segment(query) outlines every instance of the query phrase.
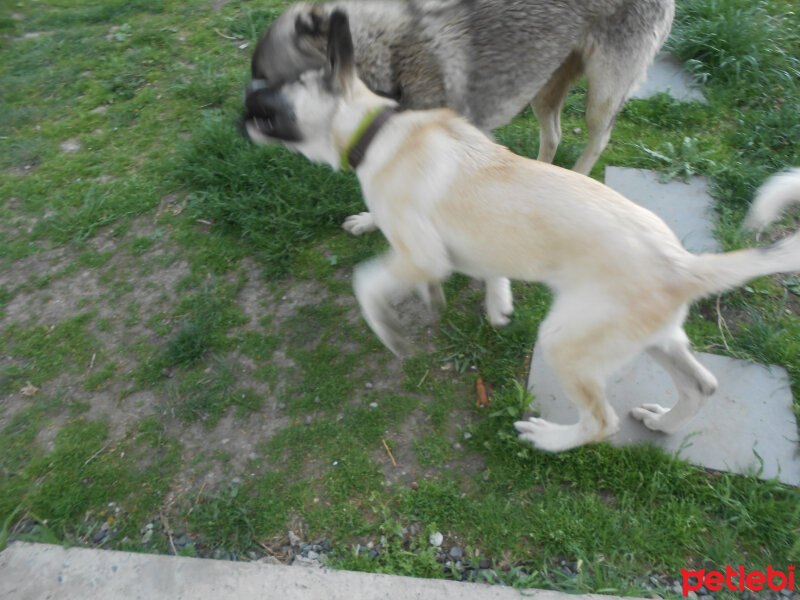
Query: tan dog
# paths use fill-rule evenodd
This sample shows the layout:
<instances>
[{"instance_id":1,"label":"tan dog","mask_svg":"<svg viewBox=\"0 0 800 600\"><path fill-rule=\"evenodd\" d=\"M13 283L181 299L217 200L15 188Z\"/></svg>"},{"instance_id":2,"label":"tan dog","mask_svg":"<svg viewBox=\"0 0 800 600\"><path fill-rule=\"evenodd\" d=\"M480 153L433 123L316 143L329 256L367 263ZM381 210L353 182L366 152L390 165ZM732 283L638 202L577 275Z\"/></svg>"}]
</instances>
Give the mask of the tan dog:
<instances>
[{"instance_id":1,"label":"tan dog","mask_svg":"<svg viewBox=\"0 0 800 600\"><path fill-rule=\"evenodd\" d=\"M565 392L578 407L580 418L575 425L558 425L536 418L516 423L521 438L544 450L561 451L616 433L619 420L603 394L607 376L645 350L671 374L680 397L672 410L646 403L632 413L649 428L670 433L680 429L716 390L716 379L694 358L682 326L690 301L740 285L752 278L771 273L800 270L800 232L772 247L717 254L692 255L659 217L589 177L544 163L516 156L449 110L395 112L392 101L374 94L356 77L348 20L342 12L332 14L326 68L274 89L266 86L248 89L244 127L253 140L263 143L278 141L312 159L338 168L343 162L355 168L368 207L392 248L386 255L357 267L353 285L365 319L383 342L399 355L406 347L390 303L418 289L431 300L441 300L439 282L456 271L489 281L488 313L507 314L511 309L504 278L545 282L554 292L553 308L539 328L539 344ZM748 217L748 226L760 229L775 219L789 203L800 200L800 169L776 178L761 190Z\"/></svg>"}]
</instances>

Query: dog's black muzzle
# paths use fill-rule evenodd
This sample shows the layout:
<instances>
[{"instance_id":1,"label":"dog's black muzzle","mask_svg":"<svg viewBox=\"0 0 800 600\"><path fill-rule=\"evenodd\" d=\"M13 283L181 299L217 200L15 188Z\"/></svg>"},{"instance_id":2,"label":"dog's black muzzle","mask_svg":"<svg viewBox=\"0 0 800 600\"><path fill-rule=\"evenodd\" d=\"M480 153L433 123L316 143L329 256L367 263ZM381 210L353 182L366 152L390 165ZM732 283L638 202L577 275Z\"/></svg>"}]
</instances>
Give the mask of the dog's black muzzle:
<instances>
[{"instance_id":1,"label":"dog's black muzzle","mask_svg":"<svg viewBox=\"0 0 800 600\"><path fill-rule=\"evenodd\" d=\"M296 142L301 140L293 107L282 92L280 87L273 87L265 79L254 79L246 85L244 101L245 107L244 115L238 126L241 133L250 138L249 128L254 128L263 135L279 141L290 142Z\"/></svg>"}]
</instances>

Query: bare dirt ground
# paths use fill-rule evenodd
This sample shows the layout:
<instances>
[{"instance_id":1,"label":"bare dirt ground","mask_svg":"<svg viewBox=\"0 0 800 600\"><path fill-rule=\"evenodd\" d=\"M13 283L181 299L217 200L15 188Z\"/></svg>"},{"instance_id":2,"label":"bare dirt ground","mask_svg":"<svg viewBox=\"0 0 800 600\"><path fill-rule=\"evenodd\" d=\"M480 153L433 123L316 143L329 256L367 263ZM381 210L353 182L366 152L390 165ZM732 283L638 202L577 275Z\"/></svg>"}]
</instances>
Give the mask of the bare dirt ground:
<instances>
[{"instance_id":1,"label":"bare dirt ground","mask_svg":"<svg viewBox=\"0 0 800 600\"><path fill-rule=\"evenodd\" d=\"M80 267L80 250L67 246L45 249L15 263L2 277L5 287L20 290L6 305L0 321L0 332L15 324L28 328L39 326L50 329L75 315L92 311L86 335L92 336L96 350L87 364L75 365L35 388L17 389L0 397L0 430L18 413L39 397L69 398L70 402L88 406L83 418L107 421L112 442L125 436L142 419L155 413L166 426L166 432L182 444L182 466L173 484L172 498L199 490L212 491L244 474L258 446L291 422L279 397L296 365L287 355L285 342L269 359L281 375L273 386L254 376L261 363L234 348L221 358L234 371L238 387L246 388L263 398L258 410L242 415L230 411L211 428L201 422L185 423L175 414L174 383L169 372L164 386L141 388L133 379L144 352L157 352L169 337L154 332L153 322L169 325L180 298L179 283L192 272L182 249L168 239L154 216L137 218L120 238L107 229L88 240L90 250L111 255L102 266L95 268ZM235 300L248 321L243 329L264 331L259 321L268 315L277 328L304 306L333 302L346 308L345 319L350 323L360 323L362 318L353 295L332 295L320 281L287 279L269 289L255 260L246 259L239 268L247 277ZM428 430L425 415L417 409L403 425L393 455L379 448L372 457L383 469L387 483L404 485L436 475L437 467L419 467L413 445ZM404 378L402 361L393 359L381 363L360 365L362 370L374 372L368 388L343 402L357 402L361 394L371 390L401 390ZM402 324L415 334L417 341L430 349L434 333L431 316L419 302L407 301L401 309ZM51 451L56 433L73 415L66 409L51 417L36 439L43 449ZM113 375L97 389L87 389L85 379L104 363L114 365ZM470 422L466 412L448 428L452 443L461 450L459 434ZM465 454L456 467L472 474L483 466L479 458ZM137 237L155 240L146 253L137 256L126 249ZM0 357L0 369L20 361L3 353ZM350 273L341 269L334 277L349 281ZM32 277L47 283L32 284Z\"/></svg>"}]
</instances>

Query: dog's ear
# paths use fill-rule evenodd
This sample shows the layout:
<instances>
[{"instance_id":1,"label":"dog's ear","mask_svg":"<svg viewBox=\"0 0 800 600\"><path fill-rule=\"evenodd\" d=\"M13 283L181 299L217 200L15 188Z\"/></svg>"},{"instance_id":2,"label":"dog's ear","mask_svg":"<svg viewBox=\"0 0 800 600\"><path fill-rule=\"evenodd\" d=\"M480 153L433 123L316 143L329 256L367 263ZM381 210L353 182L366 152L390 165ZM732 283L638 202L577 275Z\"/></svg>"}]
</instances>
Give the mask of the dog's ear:
<instances>
[{"instance_id":1,"label":"dog's ear","mask_svg":"<svg viewBox=\"0 0 800 600\"><path fill-rule=\"evenodd\" d=\"M322 37L327 35L329 28L329 20L323 10L317 6L313 6L307 11L303 11L298 14L295 20L295 32L298 39L302 38L306 36L313 37Z\"/></svg>"},{"instance_id":2,"label":"dog's ear","mask_svg":"<svg viewBox=\"0 0 800 600\"><path fill-rule=\"evenodd\" d=\"M334 86L345 87L347 83L355 74L354 53L353 43L347 15L342 10L336 10L331 14L330 21L327 51L327 61L326 70L330 81Z\"/></svg>"}]
</instances>

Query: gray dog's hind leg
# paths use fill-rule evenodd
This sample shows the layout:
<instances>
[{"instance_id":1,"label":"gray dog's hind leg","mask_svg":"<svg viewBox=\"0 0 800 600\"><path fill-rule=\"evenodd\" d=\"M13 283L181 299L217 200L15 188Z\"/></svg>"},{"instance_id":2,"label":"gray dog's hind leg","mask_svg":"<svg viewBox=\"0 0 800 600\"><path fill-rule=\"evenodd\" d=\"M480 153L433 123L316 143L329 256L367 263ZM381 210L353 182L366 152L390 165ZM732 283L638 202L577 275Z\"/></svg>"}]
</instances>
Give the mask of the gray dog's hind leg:
<instances>
[{"instance_id":1,"label":"gray dog's hind leg","mask_svg":"<svg viewBox=\"0 0 800 600\"><path fill-rule=\"evenodd\" d=\"M540 144L537 160L550 163L552 162L561 138L561 125L560 121L561 113L570 85L580 75L581 69L580 57L572 53L567 59L552 75L548 82L539 91L531 103L533 111L540 125Z\"/></svg>"}]
</instances>

